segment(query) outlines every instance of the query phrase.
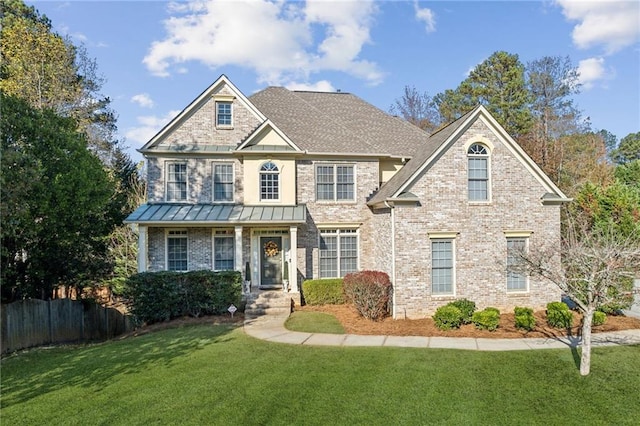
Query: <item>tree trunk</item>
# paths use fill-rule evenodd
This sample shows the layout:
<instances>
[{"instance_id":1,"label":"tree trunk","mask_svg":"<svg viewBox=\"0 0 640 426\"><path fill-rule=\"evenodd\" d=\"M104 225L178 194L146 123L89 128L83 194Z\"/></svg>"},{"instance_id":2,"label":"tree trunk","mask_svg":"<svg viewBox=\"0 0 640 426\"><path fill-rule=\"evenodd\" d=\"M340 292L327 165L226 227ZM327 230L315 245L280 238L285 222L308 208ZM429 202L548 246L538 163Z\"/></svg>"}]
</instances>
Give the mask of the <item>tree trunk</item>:
<instances>
[{"instance_id":1,"label":"tree trunk","mask_svg":"<svg viewBox=\"0 0 640 426\"><path fill-rule=\"evenodd\" d=\"M582 348L580 366L580 373L583 377L590 373L591 347L591 336L592 320L595 309L589 305L584 313L582 328Z\"/></svg>"}]
</instances>

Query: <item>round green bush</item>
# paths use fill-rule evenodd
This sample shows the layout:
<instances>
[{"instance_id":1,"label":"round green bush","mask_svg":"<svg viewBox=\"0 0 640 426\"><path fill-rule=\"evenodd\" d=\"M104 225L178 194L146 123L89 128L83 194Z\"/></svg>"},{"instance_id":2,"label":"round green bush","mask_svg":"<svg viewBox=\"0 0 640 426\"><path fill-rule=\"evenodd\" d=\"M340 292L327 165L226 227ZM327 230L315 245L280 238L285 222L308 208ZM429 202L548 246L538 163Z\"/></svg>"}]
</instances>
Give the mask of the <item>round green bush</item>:
<instances>
[{"instance_id":1,"label":"round green bush","mask_svg":"<svg viewBox=\"0 0 640 426\"><path fill-rule=\"evenodd\" d=\"M476 328L481 329L492 331L497 330L500 320L500 311L497 309L492 307L488 307L483 310L473 313L472 320L476 327Z\"/></svg>"},{"instance_id":2,"label":"round green bush","mask_svg":"<svg viewBox=\"0 0 640 426\"><path fill-rule=\"evenodd\" d=\"M552 302L547 305L547 321L549 325L555 328L570 328L573 323L573 313L569 309L567 305L563 302Z\"/></svg>"},{"instance_id":3,"label":"round green bush","mask_svg":"<svg viewBox=\"0 0 640 426\"><path fill-rule=\"evenodd\" d=\"M515 324L516 328L523 329L527 331L531 331L535 329L536 321L533 313L533 309L525 307L514 307L515 320Z\"/></svg>"},{"instance_id":4,"label":"round green bush","mask_svg":"<svg viewBox=\"0 0 640 426\"><path fill-rule=\"evenodd\" d=\"M603 312L599 311L595 311L593 314L592 326L596 326L603 325L606 321L607 315Z\"/></svg>"},{"instance_id":5,"label":"round green bush","mask_svg":"<svg viewBox=\"0 0 640 426\"><path fill-rule=\"evenodd\" d=\"M436 326L441 330L446 330L455 329L459 328L463 321L463 314L460 309L456 307L451 304L447 304L438 308L432 318L433 318Z\"/></svg>"},{"instance_id":6,"label":"round green bush","mask_svg":"<svg viewBox=\"0 0 640 426\"><path fill-rule=\"evenodd\" d=\"M460 310L462 314L462 322L465 324L471 323L473 314L476 310L476 305L473 301L466 299L460 299L449 303L448 305L454 306Z\"/></svg>"}]
</instances>

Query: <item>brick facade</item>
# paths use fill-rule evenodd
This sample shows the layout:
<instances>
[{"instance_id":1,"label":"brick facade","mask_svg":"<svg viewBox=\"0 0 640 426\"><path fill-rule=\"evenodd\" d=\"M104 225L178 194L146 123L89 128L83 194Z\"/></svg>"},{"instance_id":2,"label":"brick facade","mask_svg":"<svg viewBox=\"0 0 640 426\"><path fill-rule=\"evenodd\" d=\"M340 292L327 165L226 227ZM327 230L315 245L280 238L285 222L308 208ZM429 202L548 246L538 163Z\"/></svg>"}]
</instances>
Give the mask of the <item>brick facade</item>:
<instances>
[{"instance_id":1,"label":"brick facade","mask_svg":"<svg viewBox=\"0 0 640 426\"><path fill-rule=\"evenodd\" d=\"M545 192L542 186L503 143L479 119L409 190L421 200L418 207L395 207L396 254L396 280L395 284L396 312L397 317L419 318L432 314L437 307L457 298L467 298L474 301L481 308L491 306L510 311L516 306L542 307L551 300L559 300L560 292L553 284L530 279L528 293L511 294L506 291L506 231L532 231L528 244L532 248L547 244L560 244L560 207L542 205L541 199ZM490 171L491 201L487 203L472 203L467 200L467 157L465 143L477 140L478 134L488 138L494 146L490 156ZM454 244L455 267L454 296L432 296L431 291L431 254L430 233L449 232L457 233Z\"/></svg>"},{"instance_id":2,"label":"brick facade","mask_svg":"<svg viewBox=\"0 0 640 426\"><path fill-rule=\"evenodd\" d=\"M558 205L543 205L540 200L546 191L544 182L528 169L510 143L494 133L495 129L478 116L439 158L418 176L408 189L419 201L418 205L378 205L375 210L366 204L378 190L382 176L380 162L392 160L370 156L313 155L301 152L264 153L264 160L286 160L295 165L295 203L307 205L307 222L297 228L297 281L319 277L319 235L322 228L356 228L358 232L358 261L360 270L381 270L394 278L395 317L420 318L433 314L436 308L454 299L467 298L476 302L479 308L491 306L510 311L514 306L543 307L547 302L560 299L559 291L551 284L530 279L527 292L509 293L506 289L506 231L530 232L529 247L534 248L546 244L560 244L560 213ZM183 152L172 154L171 147L212 145L237 147L260 125L255 115L237 96L233 102L233 129L217 129L215 125L215 96L234 94L224 84L170 129L158 144L156 152L147 153L148 202L164 203L166 163L170 161L187 162L188 198L185 203L212 203L213 162L231 162L234 166L234 204L246 204L244 176L261 162L244 160L257 158L255 150L248 154L214 151L191 156ZM189 270L211 269L213 265L213 233L216 228L233 231L235 224L215 228L198 223L199 226L167 228L148 226L147 269L153 272L166 269L166 235L168 229L184 229L188 230ZM355 200L348 202L316 201L316 168L318 164L347 164L355 166ZM454 236L454 295L434 297L431 292L431 236L442 231ZM483 143L490 148L490 180L491 196L489 202L473 203L467 200L467 147L474 141ZM278 230L289 232L289 225L262 223L258 226L243 225L241 260L235 263L243 271L248 261L256 275L258 249L253 231Z\"/></svg>"}]
</instances>

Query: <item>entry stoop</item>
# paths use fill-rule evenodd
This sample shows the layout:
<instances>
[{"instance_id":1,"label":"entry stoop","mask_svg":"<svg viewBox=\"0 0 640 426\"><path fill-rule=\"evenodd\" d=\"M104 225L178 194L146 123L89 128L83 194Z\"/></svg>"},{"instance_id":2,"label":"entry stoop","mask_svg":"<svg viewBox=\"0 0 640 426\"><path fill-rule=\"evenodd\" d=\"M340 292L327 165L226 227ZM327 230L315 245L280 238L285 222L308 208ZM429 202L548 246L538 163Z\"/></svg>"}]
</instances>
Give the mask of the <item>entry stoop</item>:
<instances>
[{"instance_id":1,"label":"entry stoop","mask_svg":"<svg viewBox=\"0 0 640 426\"><path fill-rule=\"evenodd\" d=\"M257 293L246 294L245 320L264 316L275 317L288 317L291 312L292 300L291 295L278 290L279 291L261 291Z\"/></svg>"}]
</instances>

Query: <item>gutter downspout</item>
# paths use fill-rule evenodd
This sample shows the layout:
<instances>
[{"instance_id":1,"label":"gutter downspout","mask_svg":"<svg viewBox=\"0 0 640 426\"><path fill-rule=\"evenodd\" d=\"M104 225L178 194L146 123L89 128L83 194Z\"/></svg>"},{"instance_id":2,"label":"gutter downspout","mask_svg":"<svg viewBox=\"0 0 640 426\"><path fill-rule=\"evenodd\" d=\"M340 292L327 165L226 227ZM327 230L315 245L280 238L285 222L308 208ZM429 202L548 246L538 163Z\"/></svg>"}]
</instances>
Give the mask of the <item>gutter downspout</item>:
<instances>
[{"instance_id":1,"label":"gutter downspout","mask_svg":"<svg viewBox=\"0 0 640 426\"><path fill-rule=\"evenodd\" d=\"M391 253L392 257L391 270L392 294L392 315L393 319L396 319L396 267L395 244L395 224L394 207L391 203L390 205L386 199L383 204L390 209L391 231Z\"/></svg>"}]
</instances>

